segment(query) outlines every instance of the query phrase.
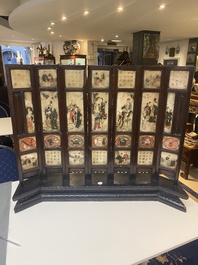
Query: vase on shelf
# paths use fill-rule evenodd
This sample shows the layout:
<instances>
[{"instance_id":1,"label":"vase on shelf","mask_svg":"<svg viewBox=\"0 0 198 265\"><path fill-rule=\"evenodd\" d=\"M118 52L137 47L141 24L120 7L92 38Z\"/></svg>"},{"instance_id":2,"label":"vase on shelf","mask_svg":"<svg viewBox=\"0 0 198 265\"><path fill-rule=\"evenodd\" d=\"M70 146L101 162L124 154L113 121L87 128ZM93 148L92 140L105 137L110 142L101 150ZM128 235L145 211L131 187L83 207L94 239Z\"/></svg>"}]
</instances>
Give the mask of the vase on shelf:
<instances>
[{"instance_id":1,"label":"vase on shelf","mask_svg":"<svg viewBox=\"0 0 198 265\"><path fill-rule=\"evenodd\" d=\"M68 40L70 41L65 41L63 47L63 48L65 55L73 55L78 54L80 49L80 45L77 40Z\"/></svg>"}]
</instances>

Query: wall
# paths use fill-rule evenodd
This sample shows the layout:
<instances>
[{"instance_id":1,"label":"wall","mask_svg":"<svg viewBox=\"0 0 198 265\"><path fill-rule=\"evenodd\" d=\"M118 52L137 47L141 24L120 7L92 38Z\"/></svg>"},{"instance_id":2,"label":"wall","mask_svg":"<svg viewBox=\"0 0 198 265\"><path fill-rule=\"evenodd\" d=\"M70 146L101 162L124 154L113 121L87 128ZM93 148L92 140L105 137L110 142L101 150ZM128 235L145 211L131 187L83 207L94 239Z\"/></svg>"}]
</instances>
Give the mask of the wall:
<instances>
[{"instance_id":1,"label":"wall","mask_svg":"<svg viewBox=\"0 0 198 265\"><path fill-rule=\"evenodd\" d=\"M188 39L185 40L177 41L174 42L160 43L160 49L158 62L164 64L164 60L169 59L177 59L178 61L178 66L185 66L186 64L186 60L188 45ZM175 47L173 48L177 48L178 44L180 48L180 51L177 55L176 52L174 57L169 57L169 54L165 54L165 51L167 47L170 48Z\"/></svg>"}]
</instances>

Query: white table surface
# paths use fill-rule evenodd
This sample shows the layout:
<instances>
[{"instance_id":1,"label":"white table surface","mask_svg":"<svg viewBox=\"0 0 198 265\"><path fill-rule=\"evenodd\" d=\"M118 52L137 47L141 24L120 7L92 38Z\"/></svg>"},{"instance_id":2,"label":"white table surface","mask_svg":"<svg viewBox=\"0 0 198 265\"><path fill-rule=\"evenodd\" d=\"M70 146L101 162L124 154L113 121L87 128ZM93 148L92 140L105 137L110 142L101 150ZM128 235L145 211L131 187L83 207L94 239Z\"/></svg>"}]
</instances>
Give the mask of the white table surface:
<instances>
[{"instance_id":1,"label":"white table surface","mask_svg":"<svg viewBox=\"0 0 198 265\"><path fill-rule=\"evenodd\" d=\"M130 265L137 264L157 255L198 238L198 204L191 199L183 201L187 208L187 212L185 213L159 202L142 201L122 202L42 202L18 213L14 213L14 208L15 202L11 202L8 239L19 243L21 247L8 243L7 248L7 260L6 265L71 265ZM17 181L12 184L12 192L14 192L18 183Z\"/></svg>"}]
</instances>

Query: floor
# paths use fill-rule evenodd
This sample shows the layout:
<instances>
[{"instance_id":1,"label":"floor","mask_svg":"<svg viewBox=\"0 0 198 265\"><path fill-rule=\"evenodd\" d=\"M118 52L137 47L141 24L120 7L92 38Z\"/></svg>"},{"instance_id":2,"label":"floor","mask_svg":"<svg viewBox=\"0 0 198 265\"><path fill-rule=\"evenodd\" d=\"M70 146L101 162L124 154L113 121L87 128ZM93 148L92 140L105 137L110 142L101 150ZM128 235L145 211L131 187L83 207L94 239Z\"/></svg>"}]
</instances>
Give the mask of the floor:
<instances>
[{"instance_id":1,"label":"floor","mask_svg":"<svg viewBox=\"0 0 198 265\"><path fill-rule=\"evenodd\" d=\"M192 165L190 167L189 175L187 180L181 177L180 175L179 180L179 181L186 185L187 186L194 191L198 193L198 168L197 168ZM193 196L189 193L188 192L189 197L196 201L197 203L198 201L198 199ZM184 164L182 161L181 166L181 172L184 168ZM145 262L138 265L147 265L147 261Z\"/></svg>"},{"instance_id":2,"label":"floor","mask_svg":"<svg viewBox=\"0 0 198 265\"><path fill-rule=\"evenodd\" d=\"M194 191L198 193L198 168L197 168L192 165L190 167L189 175L187 180L181 177L180 175L179 180L179 181L183 183ZM189 196L190 197L197 202L198 202L198 199L193 196L190 193ZM184 163L182 161L181 167L181 171L184 167Z\"/></svg>"}]
</instances>

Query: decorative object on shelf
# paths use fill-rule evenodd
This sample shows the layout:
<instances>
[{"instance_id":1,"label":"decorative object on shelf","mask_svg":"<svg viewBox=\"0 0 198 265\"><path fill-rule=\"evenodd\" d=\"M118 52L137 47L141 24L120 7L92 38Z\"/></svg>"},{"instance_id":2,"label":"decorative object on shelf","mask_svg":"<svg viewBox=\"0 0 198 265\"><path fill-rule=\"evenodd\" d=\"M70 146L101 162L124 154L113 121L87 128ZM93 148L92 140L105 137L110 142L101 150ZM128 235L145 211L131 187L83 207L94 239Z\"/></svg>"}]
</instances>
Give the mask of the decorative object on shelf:
<instances>
[{"instance_id":1,"label":"decorative object on shelf","mask_svg":"<svg viewBox=\"0 0 198 265\"><path fill-rule=\"evenodd\" d=\"M170 47L169 53L169 57L174 57L175 55L175 48L173 46L171 49Z\"/></svg>"},{"instance_id":2,"label":"decorative object on shelf","mask_svg":"<svg viewBox=\"0 0 198 265\"><path fill-rule=\"evenodd\" d=\"M165 50L165 54L168 55L169 51L169 47L167 46Z\"/></svg>"},{"instance_id":3,"label":"decorative object on shelf","mask_svg":"<svg viewBox=\"0 0 198 265\"><path fill-rule=\"evenodd\" d=\"M78 54L78 53L80 49L80 45L78 41L76 40L72 40L68 41L65 41L63 47L63 48L65 55L73 55Z\"/></svg>"},{"instance_id":4,"label":"decorative object on shelf","mask_svg":"<svg viewBox=\"0 0 198 265\"><path fill-rule=\"evenodd\" d=\"M44 51L48 49L40 43L37 47L36 49L38 50L39 54L39 56L42 56L40 57L44 56Z\"/></svg>"},{"instance_id":5,"label":"decorative object on shelf","mask_svg":"<svg viewBox=\"0 0 198 265\"><path fill-rule=\"evenodd\" d=\"M179 43L176 49L176 54L179 54L180 50L180 48Z\"/></svg>"}]
</instances>

